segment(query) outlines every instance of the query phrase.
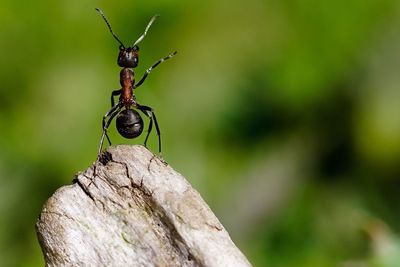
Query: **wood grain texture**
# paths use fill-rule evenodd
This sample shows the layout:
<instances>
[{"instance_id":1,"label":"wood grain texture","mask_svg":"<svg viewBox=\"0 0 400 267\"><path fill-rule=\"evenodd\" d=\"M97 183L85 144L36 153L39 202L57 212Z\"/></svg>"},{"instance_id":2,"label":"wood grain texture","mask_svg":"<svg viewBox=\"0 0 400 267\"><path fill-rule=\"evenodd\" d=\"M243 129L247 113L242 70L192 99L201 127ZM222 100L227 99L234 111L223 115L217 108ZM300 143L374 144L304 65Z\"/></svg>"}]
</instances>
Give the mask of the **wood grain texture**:
<instances>
[{"instance_id":1,"label":"wood grain texture","mask_svg":"<svg viewBox=\"0 0 400 267\"><path fill-rule=\"evenodd\" d=\"M39 240L45 258L46 266L239 266L251 266L247 259L234 244L226 231L196 190L194 190L184 177L154 155L143 146L122 146L111 147L103 154L102 159L75 177L74 184L60 188L48 200L44 206L36 225Z\"/></svg>"}]
</instances>

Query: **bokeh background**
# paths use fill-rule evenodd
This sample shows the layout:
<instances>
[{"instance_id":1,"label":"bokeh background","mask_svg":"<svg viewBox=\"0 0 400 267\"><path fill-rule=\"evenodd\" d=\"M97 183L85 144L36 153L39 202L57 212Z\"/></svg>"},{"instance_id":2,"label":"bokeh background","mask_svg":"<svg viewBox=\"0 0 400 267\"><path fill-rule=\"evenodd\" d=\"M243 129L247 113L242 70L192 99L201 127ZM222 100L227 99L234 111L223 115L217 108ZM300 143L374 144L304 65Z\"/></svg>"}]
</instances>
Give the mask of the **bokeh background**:
<instances>
[{"instance_id":1,"label":"bokeh background","mask_svg":"<svg viewBox=\"0 0 400 267\"><path fill-rule=\"evenodd\" d=\"M116 63L118 46L94 8L102 7L119 39L128 44L137 39L153 14L162 14L141 44L141 60L135 74L140 78L146 68L160 58L176 50L179 55L159 66L136 92L138 101L155 109L161 127L164 158L177 170L187 177L208 203L226 227L234 241L247 256L254 266L340 266L345 267L380 266L400 266L400 2L396 0L286 0L118 1L22 1L0 0L0 266L44 266L34 227L35 221L45 200L60 186L70 184L75 173L88 167L95 159L101 131L101 117L109 108L111 91L119 88L119 68ZM137 140L125 140L118 135L113 124L110 133L114 144L142 144L144 135ZM153 133L149 144L150 150L157 151L157 138Z\"/></svg>"}]
</instances>

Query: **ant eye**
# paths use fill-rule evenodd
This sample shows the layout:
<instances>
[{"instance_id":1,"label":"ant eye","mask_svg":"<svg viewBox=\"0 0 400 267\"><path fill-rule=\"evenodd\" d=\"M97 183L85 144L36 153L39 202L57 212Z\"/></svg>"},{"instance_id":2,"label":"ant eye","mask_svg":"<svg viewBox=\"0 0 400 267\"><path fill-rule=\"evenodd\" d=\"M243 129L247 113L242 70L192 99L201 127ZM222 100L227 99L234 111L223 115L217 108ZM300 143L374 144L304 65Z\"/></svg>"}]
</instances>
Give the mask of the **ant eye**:
<instances>
[{"instance_id":1,"label":"ant eye","mask_svg":"<svg viewBox=\"0 0 400 267\"><path fill-rule=\"evenodd\" d=\"M124 50L126 48L122 45L120 45L119 48L119 50Z\"/></svg>"}]
</instances>

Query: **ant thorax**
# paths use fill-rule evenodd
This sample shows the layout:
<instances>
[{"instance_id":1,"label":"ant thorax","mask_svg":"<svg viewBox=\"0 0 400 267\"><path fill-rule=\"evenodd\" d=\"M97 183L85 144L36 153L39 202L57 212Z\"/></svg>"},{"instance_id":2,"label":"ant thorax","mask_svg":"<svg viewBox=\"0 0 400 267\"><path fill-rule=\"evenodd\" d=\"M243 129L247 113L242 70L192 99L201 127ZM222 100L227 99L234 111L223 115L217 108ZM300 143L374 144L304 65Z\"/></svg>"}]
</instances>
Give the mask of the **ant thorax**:
<instances>
[{"instance_id":1,"label":"ant thorax","mask_svg":"<svg viewBox=\"0 0 400 267\"><path fill-rule=\"evenodd\" d=\"M127 68L123 68L120 72L120 84L123 89L128 88L133 89L134 83L135 82L134 77L134 73L131 69Z\"/></svg>"}]
</instances>

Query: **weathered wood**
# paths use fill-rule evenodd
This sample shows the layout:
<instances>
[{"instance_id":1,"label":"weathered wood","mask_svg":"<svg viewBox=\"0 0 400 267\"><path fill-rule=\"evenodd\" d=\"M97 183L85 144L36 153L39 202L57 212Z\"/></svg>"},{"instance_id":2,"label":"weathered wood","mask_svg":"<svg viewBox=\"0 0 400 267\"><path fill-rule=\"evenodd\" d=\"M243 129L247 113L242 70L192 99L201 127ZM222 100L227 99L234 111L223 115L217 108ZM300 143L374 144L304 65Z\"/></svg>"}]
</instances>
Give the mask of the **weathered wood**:
<instances>
[{"instance_id":1,"label":"weathered wood","mask_svg":"<svg viewBox=\"0 0 400 267\"><path fill-rule=\"evenodd\" d=\"M36 225L38 236L45 258L46 266L251 266L245 257L234 244L226 231L207 205L181 174L178 173L142 146L122 146L110 147L103 155L102 159L82 173L77 174L74 185L65 186L57 190L44 206Z\"/></svg>"}]
</instances>

